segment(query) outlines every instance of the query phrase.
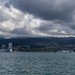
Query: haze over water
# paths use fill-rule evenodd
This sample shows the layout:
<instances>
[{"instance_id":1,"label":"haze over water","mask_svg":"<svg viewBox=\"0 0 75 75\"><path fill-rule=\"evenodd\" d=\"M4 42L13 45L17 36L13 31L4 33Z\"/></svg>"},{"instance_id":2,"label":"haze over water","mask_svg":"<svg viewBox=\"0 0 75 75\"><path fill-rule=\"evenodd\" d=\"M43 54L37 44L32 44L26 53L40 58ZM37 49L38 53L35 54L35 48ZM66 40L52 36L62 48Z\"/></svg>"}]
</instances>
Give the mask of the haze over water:
<instances>
[{"instance_id":1,"label":"haze over water","mask_svg":"<svg viewBox=\"0 0 75 75\"><path fill-rule=\"evenodd\" d=\"M54 53L48 52L50 53L42 52L44 53L36 52L11 52L13 53L7 52L1 52L0 55L0 75L75 75L75 53Z\"/></svg>"}]
</instances>

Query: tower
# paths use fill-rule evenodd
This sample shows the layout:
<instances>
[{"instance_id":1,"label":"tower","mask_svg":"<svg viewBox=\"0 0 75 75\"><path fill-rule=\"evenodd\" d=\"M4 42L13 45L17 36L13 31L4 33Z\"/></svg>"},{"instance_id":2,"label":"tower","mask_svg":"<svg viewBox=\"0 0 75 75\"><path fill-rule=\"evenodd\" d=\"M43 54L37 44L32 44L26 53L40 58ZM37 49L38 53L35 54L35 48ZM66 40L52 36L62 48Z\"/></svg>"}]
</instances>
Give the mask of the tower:
<instances>
[{"instance_id":1,"label":"tower","mask_svg":"<svg viewBox=\"0 0 75 75\"><path fill-rule=\"evenodd\" d=\"M12 43L9 43L8 47L9 46L10 53L11 51L12 53Z\"/></svg>"}]
</instances>

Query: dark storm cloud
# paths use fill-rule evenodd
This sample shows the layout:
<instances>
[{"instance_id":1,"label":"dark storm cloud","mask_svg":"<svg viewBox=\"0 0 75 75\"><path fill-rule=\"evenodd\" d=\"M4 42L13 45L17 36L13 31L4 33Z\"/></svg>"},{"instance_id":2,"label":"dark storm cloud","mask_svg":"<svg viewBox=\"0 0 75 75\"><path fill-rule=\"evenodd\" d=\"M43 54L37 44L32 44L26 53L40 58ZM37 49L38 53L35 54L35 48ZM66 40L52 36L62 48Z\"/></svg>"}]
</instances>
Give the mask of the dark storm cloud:
<instances>
[{"instance_id":1,"label":"dark storm cloud","mask_svg":"<svg viewBox=\"0 0 75 75\"><path fill-rule=\"evenodd\" d=\"M35 37L46 36L71 36L71 35L75 36L75 1L73 0L0 0L0 35L6 36L10 37L9 36L13 37L12 36L16 37L19 36L30 36L34 37L35 35Z\"/></svg>"},{"instance_id":2,"label":"dark storm cloud","mask_svg":"<svg viewBox=\"0 0 75 75\"><path fill-rule=\"evenodd\" d=\"M30 32L28 32L27 28L18 28L14 29L11 33L21 35L19 34L24 35L25 34L26 35L30 35Z\"/></svg>"},{"instance_id":3,"label":"dark storm cloud","mask_svg":"<svg viewBox=\"0 0 75 75\"><path fill-rule=\"evenodd\" d=\"M69 19L69 22L72 18L72 14L75 8L75 1L73 0L39 0L41 1L37 0L10 0L11 5L12 4L17 8L24 12L27 12L42 18L46 20L61 20L68 21Z\"/></svg>"},{"instance_id":4,"label":"dark storm cloud","mask_svg":"<svg viewBox=\"0 0 75 75\"><path fill-rule=\"evenodd\" d=\"M59 35L57 34L61 35L60 34L65 34L65 32L63 33L63 29L61 25L60 24L56 24L52 22L48 21L46 22L42 22L39 27L36 27L35 29L40 32L45 33L49 34L48 35L52 34L50 35L54 34L52 35Z\"/></svg>"},{"instance_id":5,"label":"dark storm cloud","mask_svg":"<svg viewBox=\"0 0 75 75\"><path fill-rule=\"evenodd\" d=\"M49 31L54 29L55 28L53 23L49 22L42 22L40 26L35 28L37 30L41 31L42 32L46 32L47 33Z\"/></svg>"}]
</instances>

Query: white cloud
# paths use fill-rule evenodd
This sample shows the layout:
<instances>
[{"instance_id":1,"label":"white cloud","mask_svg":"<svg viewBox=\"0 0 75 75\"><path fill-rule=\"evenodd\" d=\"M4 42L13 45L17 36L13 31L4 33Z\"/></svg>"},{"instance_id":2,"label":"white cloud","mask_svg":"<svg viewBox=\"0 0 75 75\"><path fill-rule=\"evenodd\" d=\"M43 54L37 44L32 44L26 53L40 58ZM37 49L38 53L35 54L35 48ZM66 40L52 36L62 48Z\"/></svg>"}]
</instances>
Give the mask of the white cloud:
<instances>
[{"instance_id":1,"label":"white cloud","mask_svg":"<svg viewBox=\"0 0 75 75\"><path fill-rule=\"evenodd\" d=\"M75 19L75 11L72 12L72 16L73 18L72 22L64 22L61 20L62 21L56 20L46 20L35 17L33 15L26 12L23 12L20 10L11 5L9 6L11 7L7 7L3 4L9 3L8 0L7 1L7 2L4 0L2 1L4 2L1 2L2 0L0 2L0 36L5 37L20 37L18 36L22 37L20 36L27 37L35 37L48 36L52 36L56 37L55 36L59 37L62 36L62 37L67 36L75 36L75 27L74 29L75 25L75 21L74 23ZM63 11L62 6L63 4L61 3L66 3L67 1L68 0L62 1L64 0L58 1L60 0L56 0L55 3L54 9L56 7L57 9L59 5L60 7L60 4L62 4L60 8L59 6L59 8L61 12Z\"/></svg>"},{"instance_id":2,"label":"white cloud","mask_svg":"<svg viewBox=\"0 0 75 75\"><path fill-rule=\"evenodd\" d=\"M3 20L1 21L0 22L0 30L1 34L0 35L3 36L1 35L9 37L18 36L34 36L36 35L32 32L36 32L34 31L35 29L34 28L40 25L41 20L37 19L36 19L31 15L27 14L29 13L24 13L17 9L12 6L9 7L11 8L8 8L4 6L1 6L0 4L0 11L2 12L0 12L2 16ZM12 36L9 35L10 33L11 35Z\"/></svg>"}]
</instances>

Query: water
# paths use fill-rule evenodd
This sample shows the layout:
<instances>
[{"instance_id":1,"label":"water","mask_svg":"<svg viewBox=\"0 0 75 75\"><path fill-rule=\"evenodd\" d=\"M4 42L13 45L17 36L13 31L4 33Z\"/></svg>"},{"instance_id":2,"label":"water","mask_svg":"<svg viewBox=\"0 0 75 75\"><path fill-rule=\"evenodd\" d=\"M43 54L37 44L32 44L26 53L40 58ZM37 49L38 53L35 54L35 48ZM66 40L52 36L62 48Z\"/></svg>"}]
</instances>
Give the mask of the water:
<instances>
[{"instance_id":1,"label":"water","mask_svg":"<svg viewBox=\"0 0 75 75\"><path fill-rule=\"evenodd\" d=\"M49 52L50 53L44 52L43 53L37 52L29 52L31 53L27 52L0 52L0 75L75 75L75 53L51 53Z\"/></svg>"}]
</instances>

